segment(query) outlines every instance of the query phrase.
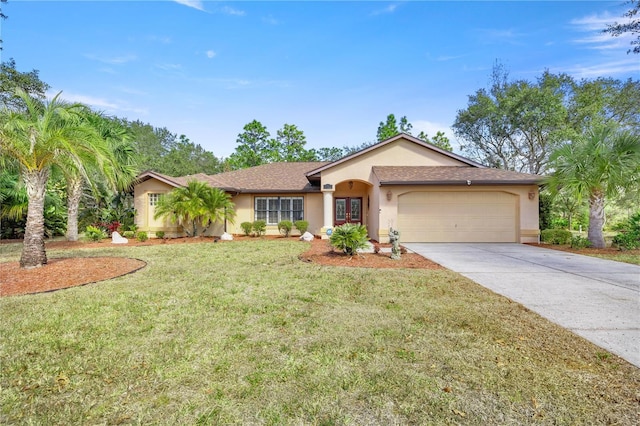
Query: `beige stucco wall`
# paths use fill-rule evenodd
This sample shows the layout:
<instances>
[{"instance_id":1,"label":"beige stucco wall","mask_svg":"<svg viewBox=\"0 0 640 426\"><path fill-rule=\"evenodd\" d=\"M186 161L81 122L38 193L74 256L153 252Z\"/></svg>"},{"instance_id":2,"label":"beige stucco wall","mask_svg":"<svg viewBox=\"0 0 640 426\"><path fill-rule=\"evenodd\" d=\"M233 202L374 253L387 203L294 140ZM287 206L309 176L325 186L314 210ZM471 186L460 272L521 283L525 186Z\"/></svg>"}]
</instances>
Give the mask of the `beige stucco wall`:
<instances>
[{"instance_id":1,"label":"beige stucco wall","mask_svg":"<svg viewBox=\"0 0 640 426\"><path fill-rule=\"evenodd\" d=\"M379 187L380 193L379 228L377 232L380 236L380 242L388 242L388 227L397 227L398 205L398 196L406 193L419 191L430 192L436 191L443 192L468 192L503 191L518 196L517 213L519 217L517 235L521 243L538 242L539 230L538 189L537 185L509 186L497 186L483 185L459 187L455 186L417 186L407 185L405 186L385 186ZM391 200L387 200L386 193L391 190ZM534 193L534 199L529 199L529 192Z\"/></svg>"},{"instance_id":2,"label":"beige stucco wall","mask_svg":"<svg viewBox=\"0 0 640 426\"><path fill-rule=\"evenodd\" d=\"M468 166L468 165L439 153L425 148L412 142L403 139L399 140L363 154L343 163L330 168L321 173L321 185L330 184L335 185L340 182L351 180L369 182L372 166Z\"/></svg>"},{"instance_id":3,"label":"beige stucco wall","mask_svg":"<svg viewBox=\"0 0 640 426\"><path fill-rule=\"evenodd\" d=\"M138 227L138 230L148 232L150 237L155 237L155 231L164 231L166 237L176 237L182 235L182 231L179 227L167 220L158 219L154 219L152 208L149 204L149 194L154 193L165 194L171 191L174 187L154 179L149 179L135 186L134 191L134 205L136 212L135 219L135 223Z\"/></svg>"},{"instance_id":4,"label":"beige stucco wall","mask_svg":"<svg viewBox=\"0 0 640 426\"><path fill-rule=\"evenodd\" d=\"M236 213L235 223L227 225L227 232L240 235L244 233L239 225L244 222L252 222L255 220L254 205L254 201L255 197L275 197L279 196L286 197L304 197L304 220L309 221L309 226L308 231L312 233L319 233L322 223L322 194L318 193L292 193L290 194L267 193L263 194L239 194L231 198L235 205ZM267 228L267 235L278 235L279 233L276 225L269 225ZM295 227L292 233L295 235L299 234Z\"/></svg>"}]
</instances>

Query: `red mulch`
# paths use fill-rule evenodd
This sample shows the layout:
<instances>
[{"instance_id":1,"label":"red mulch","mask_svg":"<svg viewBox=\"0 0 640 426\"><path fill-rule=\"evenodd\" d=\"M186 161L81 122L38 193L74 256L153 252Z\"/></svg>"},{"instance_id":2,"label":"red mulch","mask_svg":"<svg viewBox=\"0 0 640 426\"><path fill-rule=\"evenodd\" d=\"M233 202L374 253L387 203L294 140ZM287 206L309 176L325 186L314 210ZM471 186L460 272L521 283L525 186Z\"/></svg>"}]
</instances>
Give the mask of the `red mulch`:
<instances>
[{"instance_id":1,"label":"red mulch","mask_svg":"<svg viewBox=\"0 0 640 426\"><path fill-rule=\"evenodd\" d=\"M146 265L143 261L136 259L113 257L101 257L97 258L65 258L49 259L49 263L42 267L33 269L20 269L18 262L3 263L0 284L0 297L52 291L110 279L136 271ZM413 253L402 254L401 260L392 260L389 253L371 253L348 256L333 250L326 240L317 239L312 242L311 249L300 255L301 261L330 266L377 268L406 268L441 269L441 266ZM127 246L148 246L162 244L180 244L213 243L214 239L210 237L195 238L151 239L145 242L130 240ZM84 242L50 241L45 243L47 249L65 250L70 249L99 248L111 246L111 242ZM234 236L234 241L252 240L252 237ZM274 239L283 239L278 236L269 236L261 238ZM0 243L14 242L5 240Z\"/></svg>"},{"instance_id":2,"label":"red mulch","mask_svg":"<svg viewBox=\"0 0 640 426\"><path fill-rule=\"evenodd\" d=\"M47 264L41 267L32 269L20 269L19 262L2 263L2 279L0 283L0 297L46 292L102 281L137 271L145 266L146 262L136 259L116 257L90 257L88 258L61 258L49 259Z\"/></svg>"}]
</instances>

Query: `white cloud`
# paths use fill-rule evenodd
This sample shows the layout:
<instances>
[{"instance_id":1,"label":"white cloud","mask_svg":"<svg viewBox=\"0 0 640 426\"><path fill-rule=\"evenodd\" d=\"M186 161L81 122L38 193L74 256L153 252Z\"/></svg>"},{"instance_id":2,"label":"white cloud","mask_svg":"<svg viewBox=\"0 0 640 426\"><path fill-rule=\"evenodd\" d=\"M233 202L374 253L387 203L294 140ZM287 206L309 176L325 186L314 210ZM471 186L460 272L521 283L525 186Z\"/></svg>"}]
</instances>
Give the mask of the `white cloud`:
<instances>
[{"instance_id":1,"label":"white cloud","mask_svg":"<svg viewBox=\"0 0 640 426\"><path fill-rule=\"evenodd\" d=\"M213 58L217 55L215 51L211 50L207 50L205 53L208 58Z\"/></svg>"},{"instance_id":2,"label":"white cloud","mask_svg":"<svg viewBox=\"0 0 640 426\"><path fill-rule=\"evenodd\" d=\"M182 65L180 64L164 63L161 63L154 65L158 68L167 71L177 71L182 69Z\"/></svg>"},{"instance_id":3,"label":"white cloud","mask_svg":"<svg viewBox=\"0 0 640 426\"><path fill-rule=\"evenodd\" d=\"M228 15L237 16L245 16L245 11L233 8L229 6L224 6L218 9L218 10L223 13Z\"/></svg>"},{"instance_id":4,"label":"white cloud","mask_svg":"<svg viewBox=\"0 0 640 426\"><path fill-rule=\"evenodd\" d=\"M201 11L205 11L203 1L199 0L174 0L175 2Z\"/></svg>"},{"instance_id":5,"label":"white cloud","mask_svg":"<svg viewBox=\"0 0 640 426\"><path fill-rule=\"evenodd\" d=\"M129 54L120 56L112 57L103 57L93 54L86 54L85 57L89 59L112 65L118 65L130 62L137 60L137 56L133 54Z\"/></svg>"},{"instance_id":6,"label":"white cloud","mask_svg":"<svg viewBox=\"0 0 640 426\"><path fill-rule=\"evenodd\" d=\"M389 14L395 12L395 11L399 5L398 3L392 3L381 9L374 10L371 14L373 16L385 14Z\"/></svg>"},{"instance_id":7,"label":"white cloud","mask_svg":"<svg viewBox=\"0 0 640 426\"><path fill-rule=\"evenodd\" d=\"M69 102L76 102L99 108L113 110L118 108L117 104L116 104L105 99L92 96L88 95L76 94L69 92L62 92L60 98L65 100ZM47 97L51 98L59 92L49 91L47 93Z\"/></svg>"},{"instance_id":8,"label":"white cloud","mask_svg":"<svg viewBox=\"0 0 640 426\"><path fill-rule=\"evenodd\" d=\"M262 18L262 21L267 24L272 25L278 25L280 22L271 15L269 15L267 16Z\"/></svg>"},{"instance_id":9,"label":"white cloud","mask_svg":"<svg viewBox=\"0 0 640 426\"><path fill-rule=\"evenodd\" d=\"M617 22L623 24L631 21L631 18L619 16L614 16L605 11L603 14L595 14L572 20L570 23L575 31L583 34L573 39L572 42L584 45L588 48L596 50L602 50L621 49L628 50L633 37L632 33L626 33L616 37L602 31L606 29L609 25L615 24Z\"/></svg>"},{"instance_id":10,"label":"white cloud","mask_svg":"<svg viewBox=\"0 0 640 426\"><path fill-rule=\"evenodd\" d=\"M165 44L170 44L172 40L171 39L170 37L166 36L165 36L150 35L146 37L147 40L153 42L157 42Z\"/></svg>"},{"instance_id":11,"label":"white cloud","mask_svg":"<svg viewBox=\"0 0 640 426\"><path fill-rule=\"evenodd\" d=\"M577 78L595 78L603 76L611 76L627 74L635 72L640 72L640 64L634 56L617 61L612 61L588 65L578 64L562 69L562 72L565 72Z\"/></svg>"},{"instance_id":12,"label":"white cloud","mask_svg":"<svg viewBox=\"0 0 640 426\"><path fill-rule=\"evenodd\" d=\"M149 112L147 108L133 107L128 102L120 100L116 101L90 95L79 94L65 91L61 93L60 98L66 101L81 103L89 106L96 110L115 115L124 116L131 112L134 116L143 115L148 115ZM49 90L46 95L48 98L52 98L60 91L53 90Z\"/></svg>"}]
</instances>

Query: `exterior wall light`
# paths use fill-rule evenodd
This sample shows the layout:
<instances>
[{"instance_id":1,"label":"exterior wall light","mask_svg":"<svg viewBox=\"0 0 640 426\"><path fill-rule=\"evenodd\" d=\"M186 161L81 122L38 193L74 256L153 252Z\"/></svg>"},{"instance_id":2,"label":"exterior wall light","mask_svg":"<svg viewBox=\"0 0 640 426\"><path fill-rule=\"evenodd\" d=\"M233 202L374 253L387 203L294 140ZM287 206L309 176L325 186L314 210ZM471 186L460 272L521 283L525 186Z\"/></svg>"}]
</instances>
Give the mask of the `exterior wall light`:
<instances>
[{"instance_id":1,"label":"exterior wall light","mask_svg":"<svg viewBox=\"0 0 640 426\"><path fill-rule=\"evenodd\" d=\"M534 191L530 191L528 194L529 201L530 200L534 200L535 196L535 192Z\"/></svg>"},{"instance_id":2,"label":"exterior wall light","mask_svg":"<svg viewBox=\"0 0 640 426\"><path fill-rule=\"evenodd\" d=\"M392 193L389 189L386 194L386 197L388 201L391 201L393 193L392 195Z\"/></svg>"}]
</instances>

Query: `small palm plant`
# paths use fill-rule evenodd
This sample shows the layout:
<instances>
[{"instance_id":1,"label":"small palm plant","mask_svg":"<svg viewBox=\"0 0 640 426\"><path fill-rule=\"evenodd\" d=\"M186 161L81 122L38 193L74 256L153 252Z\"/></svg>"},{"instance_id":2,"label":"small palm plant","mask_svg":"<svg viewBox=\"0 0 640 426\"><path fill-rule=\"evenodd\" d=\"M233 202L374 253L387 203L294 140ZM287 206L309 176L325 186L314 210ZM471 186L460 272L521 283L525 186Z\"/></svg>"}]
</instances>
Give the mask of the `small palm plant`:
<instances>
[{"instance_id":1,"label":"small palm plant","mask_svg":"<svg viewBox=\"0 0 640 426\"><path fill-rule=\"evenodd\" d=\"M330 238L330 244L334 247L342 251L346 254L352 256L359 249L366 248L368 240L366 226L359 224L354 224L346 223L335 228Z\"/></svg>"},{"instance_id":2,"label":"small palm plant","mask_svg":"<svg viewBox=\"0 0 640 426\"><path fill-rule=\"evenodd\" d=\"M229 195L220 189L211 187L206 183L193 180L188 182L186 187L177 188L160 198L154 214L154 218L165 217L172 222L183 226L188 236L196 237L199 225L203 229L203 234L211 224L227 220L232 222L235 214L234 207Z\"/></svg>"}]
</instances>

